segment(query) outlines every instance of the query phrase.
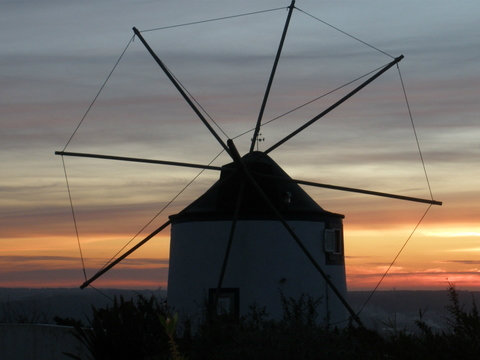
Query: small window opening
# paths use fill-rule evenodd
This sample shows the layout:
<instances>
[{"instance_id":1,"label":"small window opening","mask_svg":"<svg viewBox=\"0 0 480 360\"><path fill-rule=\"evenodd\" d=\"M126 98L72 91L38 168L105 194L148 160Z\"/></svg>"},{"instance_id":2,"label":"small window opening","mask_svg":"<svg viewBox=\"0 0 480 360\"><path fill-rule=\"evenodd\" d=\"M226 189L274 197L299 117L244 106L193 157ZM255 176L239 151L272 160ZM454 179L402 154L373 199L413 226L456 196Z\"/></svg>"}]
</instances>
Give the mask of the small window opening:
<instances>
[{"instance_id":1,"label":"small window opening","mask_svg":"<svg viewBox=\"0 0 480 360\"><path fill-rule=\"evenodd\" d=\"M210 317L214 317L226 319L235 321L239 319L239 288L223 288L219 289L215 288L209 288L209 307Z\"/></svg>"},{"instance_id":2,"label":"small window opening","mask_svg":"<svg viewBox=\"0 0 480 360\"><path fill-rule=\"evenodd\" d=\"M325 252L333 254L341 254L343 253L342 242L343 244L342 238L342 234L340 229L326 229L325 231L324 242L324 248Z\"/></svg>"}]
</instances>

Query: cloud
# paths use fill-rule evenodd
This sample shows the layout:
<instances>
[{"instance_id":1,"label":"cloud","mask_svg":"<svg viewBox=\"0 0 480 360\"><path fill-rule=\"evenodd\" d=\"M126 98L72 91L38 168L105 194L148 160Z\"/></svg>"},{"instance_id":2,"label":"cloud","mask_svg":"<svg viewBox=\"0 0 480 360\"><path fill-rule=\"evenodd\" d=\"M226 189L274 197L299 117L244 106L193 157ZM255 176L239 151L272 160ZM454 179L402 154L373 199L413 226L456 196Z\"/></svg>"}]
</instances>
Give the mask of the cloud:
<instances>
[{"instance_id":1,"label":"cloud","mask_svg":"<svg viewBox=\"0 0 480 360\"><path fill-rule=\"evenodd\" d=\"M427 276L439 276L443 277L448 276L474 276L480 278L480 271L476 270L468 271L449 271L442 269L434 269L436 270L424 271L407 271L407 270L399 272L392 271L387 274L387 277L400 277L421 278ZM369 273L349 273L349 277L356 278L376 278L378 279L385 274L381 272L373 272Z\"/></svg>"},{"instance_id":2,"label":"cloud","mask_svg":"<svg viewBox=\"0 0 480 360\"><path fill-rule=\"evenodd\" d=\"M433 231L431 232L428 231L424 232L426 236L451 238L450 237L456 238L465 237L480 237L480 232L476 231L439 231L437 232Z\"/></svg>"},{"instance_id":3,"label":"cloud","mask_svg":"<svg viewBox=\"0 0 480 360\"><path fill-rule=\"evenodd\" d=\"M447 263L462 264L467 265L480 265L480 260L447 260L442 262Z\"/></svg>"},{"instance_id":4,"label":"cloud","mask_svg":"<svg viewBox=\"0 0 480 360\"><path fill-rule=\"evenodd\" d=\"M256 2L223 1L219 6L190 2L186 13L183 2L143 2L134 5L128 1L104 0L90 4L53 0L39 1L7 1L2 8L0 39L3 46L0 82L2 165L0 220L2 253L27 247L58 254L58 248L67 246L64 238L75 236L59 157L52 156L56 147L63 146L132 34L131 25L145 28L232 14L278 5L278 1ZM318 5L311 2L305 10L396 55L404 50L406 57L401 66L428 170L433 169L432 183L446 206L429 214L429 229L475 223L479 209L475 181L478 177L478 97L480 80L476 72L480 53L476 38L478 6L475 2L454 6L445 2L433 6L407 1L380 8L372 3ZM423 175L396 71L392 69L342 106L274 153L273 157L304 178L342 185L423 197ZM144 35L183 83L231 136L254 125L285 17L283 10L268 14ZM218 151L218 146L162 73L138 40L133 42L72 143L74 150L207 163ZM99 247L115 238L129 238L194 176L194 172L135 166L122 168L106 163L91 163L68 159L67 163L82 237L87 234L87 245ZM384 56L297 12L293 18L264 119L280 114L386 62ZM424 209L401 206L389 201L307 189L322 205L347 215L345 226L353 232L367 229L399 231L416 222ZM276 141L343 95L346 89L263 128L267 145ZM215 174L183 196L168 213L177 212L214 182ZM25 262L50 263L65 267L74 257L19 258L9 258L13 265ZM472 231L450 233L458 249L478 252L478 248L464 241L479 237ZM129 259L124 266L164 266L146 258L142 261ZM237 145L245 147L251 135L244 136Z\"/></svg>"},{"instance_id":5,"label":"cloud","mask_svg":"<svg viewBox=\"0 0 480 360\"><path fill-rule=\"evenodd\" d=\"M15 263L18 262L27 262L50 261L77 261L78 259L79 258L67 256L54 256L50 255L46 256L36 256L14 255L0 255L0 262L9 262L11 261Z\"/></svg>"},{"instance_id":6,"label":"cloud","mask_svg":"<svg viewBox=\"0 0 480 360\"><path fill-rule=\"evenodd\" d=\"M68 256L2 255L0 259L0 287L38 287L79 286L83 281L79 257ZM124 260L101 277L94 285L113 287L117 286L131 288L139 288L146 287L151 288L160 287L166 287L168 271L168 259L162 258L135 258L131 257ZM87 276L91 276L97 272L104 263L106 259L92 258L85 258L85 263L91 265L86 270Z\"/></svg>"},{"instance_id":7,"label":"cloud","mask_svg":"<svg viewBox=\"0 0 480 360\"><path fill-rule=\"evenodd\" d=\"M354 260L359 259L368 259L374 257L372 256L356 256L346 255L345 258L346 259Z\"/></svg>"},{"instance_id":8,"label":"cloud","mask_svg":"<svg viewBox=\"0 0 480 360\"><path fill-rule=\"evenodd\" d=\"M480 271L476 270L468 271L447 271L440 269L434 269L429 271L392 272L387 274L382 283L382 288L391 288L414 289L424 290L433 289L446 288L450 282L461 288L478 290L480 282ZM347 277L348 288L352 290L368 289L372 289L376 286L384 273L362 273L349 273Z\"/></svg>"},{"instance_id":9,"label":"cloud","mask_svg":"<svg viewBox=\"0 0 480 360\"><path fill-rule=\"evenodd\" d=\"M78 262L79 258L70 256L38 255L0 255L0 262L11 262L15 263L20 262L29 262L33 263L38 262L46 262L57 261L72 262L70 261ZM154 265L168 265L169 261L168 259L156 258L127 258L122 261L123 265L124 264L135 266ZM95 258L85 258L85 261L94 262L103 261L103 259Z\"/></svg>"},{"instance_id":10,"label":"cloud","mask_svg":"<svg viewBox=\"0 0 480 360\"><path fill-rule=\"evenodd\" d=\"M0 272L0 286L5 287L77 287L84 281L81 270L76 268L63 268L61 269L39 269L22 271L4 272ZM151 288L166 287L168 272L168 268L114 268L98 280L93 283L92 286L105 287L138 288L146 287ZM92 274L96 272L96 269L87 269L87 274Z\"/></svg>"},{"instance_id":11,"label":"cloud","mask_svg":"<svg viewBox=\"0 0 480 360\"><path fill-rule=\"evenodd\" d=\"M452 249L446 251L455 252L480 252L480 247L476 247L472 248L464 248Z\"/></svg>"}]
</instances>

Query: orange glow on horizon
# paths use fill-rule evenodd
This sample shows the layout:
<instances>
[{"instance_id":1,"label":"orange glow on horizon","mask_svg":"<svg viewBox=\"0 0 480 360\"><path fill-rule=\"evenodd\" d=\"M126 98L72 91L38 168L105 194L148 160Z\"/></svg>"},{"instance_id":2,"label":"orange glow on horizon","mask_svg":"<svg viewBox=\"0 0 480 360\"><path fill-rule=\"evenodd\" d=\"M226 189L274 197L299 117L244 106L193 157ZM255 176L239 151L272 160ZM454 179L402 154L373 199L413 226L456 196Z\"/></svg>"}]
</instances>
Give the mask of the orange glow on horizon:
<instances>
[{"instance_id":1,"label":"orange glow on horizon","mask_svg":"<svg viewBox=\"0 0 480 360\"><path fill-rule=\"evenodd\" d=\"M480 231L475 227L466 227L456 224L442 224L438 226L430 223L418 229L381 284L380 290L401 289L412 289L421 290L444 289L449 283L454 283L459 289L480 290L480 261L478 261L478 247L469 247L465 244L477 244ZM12 279L3 279L0 283L1 287L77 287L83 280L80 260L75 238L53 237L46 236L37 241L38 246L31 247L32 239L16 239L15 246L5 248L0 251L0 269L16 272L29 271L49 271L55 274L47 281ZM347 282L349 290L370 290L374 288L400 248L404 244L412 229L400 224L388 230L351 228L347 226L345 232ZM109 275L99 279L94 285L98 287L113 288L167 288L169 241L170 233L166 231L158 236L113 269ZM117 234L107 236L103 235L84 237L81 241L90 277L98 270L112 254L111 248L118 248L126 243L120 240ZM126 274L130 271L143 271L141 277L133 277ZM64 277L61 272L68 272L73 279ZM462 239L462 246L455 240ZM443 260L438 262L439 253ZM133 241L129 248L138 241Z\"/></svg>"},{"instance_id":2,"label":"orange glow on horizon","mask_svg":"<svg viewBox=\"0 0 480 360\"><path fill-rule=\"evenodd\" d=\"M406 273L396 273L392 275L387 275L379 286L379 290L441 290L447 288L450 284L454 284L457 289L476 291L480 291L480 273L476 274L454 274L446 272L439 272L438 274ZM377 285L383 274L378 274L363 276L366 274L349 274L347 277L347 286L350 291L361 290L373 290Z\"/></svg>"}]
</instances>

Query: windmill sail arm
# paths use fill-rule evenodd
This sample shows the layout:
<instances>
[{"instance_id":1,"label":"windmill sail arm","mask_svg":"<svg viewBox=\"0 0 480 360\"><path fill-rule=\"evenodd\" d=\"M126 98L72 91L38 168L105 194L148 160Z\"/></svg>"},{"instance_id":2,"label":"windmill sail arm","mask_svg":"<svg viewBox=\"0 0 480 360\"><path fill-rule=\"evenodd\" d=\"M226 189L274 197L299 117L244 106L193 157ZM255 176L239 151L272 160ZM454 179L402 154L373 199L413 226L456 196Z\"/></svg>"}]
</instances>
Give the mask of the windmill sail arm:
<instances>
[{"instance_id":1,"label":"windmill sail arm","mask_svg":"<svg viewBox=\"0 0 480 360\"><path fill-rule=\"evenodd\" d=\"M149 235L139 242L137 244L113 261L107 266L98 271L94 276L84 282L79 288L83 289L88 286L94 281L107 272L112 268L131 254L143 245L160 232L171 224L170 219L166 222Z\"/></svg>"},{"instance_id":2,"label":"windmill sail arm","mask_svg":"<svg viewBox=\"0 0 480 360\"><path fill-rule=\"evenodd\" d=\"M300 127L273 145L264 152L267 154L275 149L311 125L347 100L380 76L392 67L401 61L404 57L402 54L377 72L364 82L322 112Z\"/></svg>"},{"instance_id":3,"label":"windmill sail arm","mask_svg":"<svg viewBox=\"0 0 480 360\"><path fill-rule=\"evenodd\" d=\"M255 180L250 172L242 160L232 140L230 139L226 142L231 150L230 154L239 169L243 174L247 182L256 190L258 194L275 215L280 222L291 236L315 268L320 274L331 289L350 314L352 318L356 321L359 326L364 327L364 326L360 319L356 314L353 309L328 276L312 255L308 250L300 239L265 193Z\"/></svg>"},{"instance_id":4,"label":"windmill sail arm","mask_svg":"<svg viewBox=\"0 0 480 360\"><path fill-rule=\"evenodd\" d=\"M181 86L165 65L153 50L141 34L139 30L135 27L132 28L135 34L140 40L147 50L163 71L188 104L223 148L229 154L229 149L225 143L211 126L206 119Z\"/></svg>"},{"instance_id":5,"label":"windmill sail arm","mask_svg":"<svg viewBox=\"0 0 480 360\"><path fill-rule=\"evenodd\" d=\"M281 38L272 69L261 106L256 125L252 139L250 149L251 153L254 149L255 145L259 132L263 115L273 81L277 67L283 47L292 14L293 10L295 7L295 0L292 0L287 17Z\"/></svg>"},{"instance_id":6,"label":"windmill sail arm","mask_svg":"<svg viewBox=\"0 0 480 360\"><path fill-rule=\"evenodd\" d=\"M437 205L441 206L443 202L430 199L425 199L394 194L374 191L362 189L326 184L318 183L295 179L291 179L298 184L317 187L325 188L344 191L365 194L396 199L414 202L424 203L433 205Z\"/></svg>"},{"instance_id":7,"label":"windmill sail arm","mask_svg":"<svg viewBox=\"0 0 480 360\"><path fill-rule=\"evenodd\" d=\"M219 278L217 284L215 299L215 304L214 308L217 308L218 301L223 284L223 282L227 266L230 254L233 241L235 234L241 206L242 206L244 190L245 188L245 184L243 181L240 186L239 192L238 192L233 216L228 240L223 260Z\"/></svg>"},{"instance_id":8,"label":"windmill sail arm","mask_svg":"<svg viewBox=\"0 0 480 360\"><path fill-rule=\"evenodd\" d=\"M184 167L196 168L209 170L213 170L220 171L221 167L200 164L180 162L161 160L138 158L117 156L97 154L85 153L72 152L56 151L55 155L90 158L103 159L132 162L156 164Z\"/></svg>"}]
</instances>

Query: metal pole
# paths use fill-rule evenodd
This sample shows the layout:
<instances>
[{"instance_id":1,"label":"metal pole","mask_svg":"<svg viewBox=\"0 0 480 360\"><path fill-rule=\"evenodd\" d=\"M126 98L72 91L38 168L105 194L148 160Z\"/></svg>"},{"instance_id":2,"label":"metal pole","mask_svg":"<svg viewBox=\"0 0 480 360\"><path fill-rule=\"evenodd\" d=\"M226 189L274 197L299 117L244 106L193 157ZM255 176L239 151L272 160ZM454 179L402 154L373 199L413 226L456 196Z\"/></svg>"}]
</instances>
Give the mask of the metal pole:
<instances>
[{"instance_id":1,"label":"metal pole","mask_svg":"<svg viewBox=\"0 0 480 360\"><path fill-rule=\"evenodd\" d=\"M223 148L228 152L230 151L226 144L223 141L211 126L183 89L160 59L146 41L141 34L139 30L135 27L132 28L135 34L140 40L151 55L164 72L169 79L173 84L200 119Z\"/></svg>"},{"instance_id":2,"label":"metal pole","mask_svg":"<svg viewBox=\"0 0 480 360\"><path fill-rule=\"evenodd\" d=\"M273 66L264 96L261 106L252 140L250 148L251 153L254 149L255 143L261 126L261 122L270 91L273 81L276 70L280 57L290 21L292 13L294 8L295 0L292 1L289 7L289 10L286 21L283 31L278 49L276 55Z\"/></svg>"},{"instance_id":3,"label":"metal pole","mask_svg":"<svg viewBox=\"0 0 480 360\"><path fill-rule=\"evenodd\" d=\"M226 270L235 232L240 210L242 204L242 200L245 186L246 185L242 182L240 186L233 216L227 245L219 277L217 285L216 294L214 301L214 306L212 310L216 312L217 304L218 304L218 300L223 283L223 281Z\"/></svg>"},{"instance_id":4,"label":"metal pole","mask_svg":"<svg viewBox=\"0 0 480 360\"><path fill-rule=\"evenodd\" d=\"M225 273L232 244L235 231L242 202L243 192L246 184L242 183L239 190L237 199L233 216L232 221L229 237L221 270L219 278L217 288L217 292L222 286L223 280Z\"/></svg>"},{"instance_id":5,"label":"metal pole","mask_svg":"<svg viewBox=\"0 0 480 360\"><path fill-rule=\"evenodd\" d=\"M246 179L255 189L258 193L295 241L300 248L327 283L328 285L336 295L359 326L364 327L360 319L340 292L326 274L315 259L308 250L294 231L271 202L262 189L255 180L242 160L232 140L230 138L227 143L231 151L231 155L238 167L243 173Z\"/></svg>"},{"instance_id":6,"label":"metal pole","mask_svg":"<svg viewBox=\"0 0 480 360\"><path fill-rule=\"evenodd\" d=\"M321 113L313 118L309 121L293 132L269 148L264 152L267 154L278 147L291 138L324 116L344 102L358 92L377 78L393 66L402 60L405 56L401 55L388 64L371 77L357 87L325 110Z\"/></svg>"},{"instance_id":7,"label":"metal pole","mask_svg":"<svg viewBox=\"0 0 480 360\"><path fill-rule=\"evenodd\" d=\"M292 179L293 182L304 185L325 188L344 191L364 194L377 196L390 198L408 201L415 202L424 203L433 205L437 205L441 206L443 202L439 201L419 198L406 196L387 193L380 192L361 189L346 187L339 186L327 184L316 183L302 180Z\"/></svg>"},{"instance_id":8,"label":"metal pole","mask_svg":"<svg viewBox=\"0 0 480 360\"><path fill-rule=\"evenodd\" d=\"M68 152L60 151L56 151L55 155L90 158L103 159L122 161L157 164L175 166L184 167L197 168L201 169L221 171L222 169L221 167L199 164L178 162L159 160L139 158L125 157L106 155L86 153Z\"/></svg>"},{"instance_id":9,"label":"metal pole","mask_svg":"<svg viewBox=\"0 0 480 360\"><path fill-rule=\"evenodd\" d=\"M153 232L134 246L129 250L112 262L107 266L100 270L93 276L88 280L83 283L80 287L80 289L83 289L93 282L120 262L139 248L169 225L170 225L171 221L169 220Z\"/></svg>"}]
</instances>

